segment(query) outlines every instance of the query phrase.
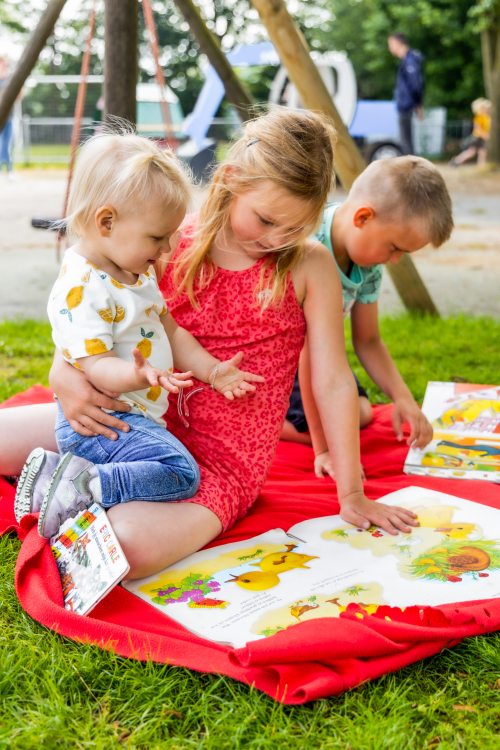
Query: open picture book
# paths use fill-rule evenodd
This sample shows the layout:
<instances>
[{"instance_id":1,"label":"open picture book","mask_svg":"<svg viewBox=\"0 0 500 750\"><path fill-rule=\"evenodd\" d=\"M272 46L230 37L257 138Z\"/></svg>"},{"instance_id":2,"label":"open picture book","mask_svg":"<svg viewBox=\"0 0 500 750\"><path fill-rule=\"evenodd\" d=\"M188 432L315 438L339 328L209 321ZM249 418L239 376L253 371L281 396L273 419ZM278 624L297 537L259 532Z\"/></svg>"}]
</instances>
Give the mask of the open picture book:
<instances>
[{"instance_id":1,"label":"open picture book","mask_svg":"<svg viewBox=\"0 0 500 750\"><path fill-rule=\"evenodd\" d=\"M382 604L403 608L415 605L430 606L500 596L500 511L442 493L411 486L381 498L381 502L414 510L421 525L410 532L393 536L374 526L366 530L346 523L339 515L311 519L295 525L286 532L276 529L245 541L222 545L198 552L147 578L123 582L122 586L199 636L238 648L310 619L339 616L352 601L370 615Z\"/></svg>"},{"instance_id":2,"label":"open picture book","mask_svg":"<svg viewBox=\"0 0 500 750\"><path fill-rule=\"evenodd\" d=\"M478 479L500 483L500 386L493 386L446 382L429 382L425 394L422 411L432 425L434 432L432 441L423 449L411 448L406 459L404 469L405 473L412 475L424 475L464 479Z\"/></svg>"},{"instance_id":3,"label":"open picture book","mask_svg":"<svg viewBox=\"0 0 500 750\"><path fill-rule=\"evenodd\" d=\"M130 568L114 532L104 509L94 503L88 510L83 511L62 526L59 534L51 540L51 549L57 564L62 586L65 609L81 615L88 614L127 573Z\"/></svg>"}]
</instances>

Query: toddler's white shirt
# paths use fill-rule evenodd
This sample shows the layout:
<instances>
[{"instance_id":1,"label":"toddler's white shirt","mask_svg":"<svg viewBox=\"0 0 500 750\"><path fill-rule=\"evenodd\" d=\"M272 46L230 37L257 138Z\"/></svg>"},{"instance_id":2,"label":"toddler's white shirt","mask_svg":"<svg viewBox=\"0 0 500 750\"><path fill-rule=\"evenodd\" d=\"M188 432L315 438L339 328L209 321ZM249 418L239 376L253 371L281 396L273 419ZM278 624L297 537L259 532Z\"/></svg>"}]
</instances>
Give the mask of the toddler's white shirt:
<instances>
[{"instance_id":1,"label":"toddler's white shirt","mask_svg":"<svg viewBox=\"0 0 500 750\"><path fill-rule=\"evenodd\" d=\"M167 311L153 268L140 276L134 286L121 284L70 248L65 253L60 274L51 292L47 309L54 342L68 362L79 368L76 359L113 350L118 358L133 362L132 348L138 348L153 367L173 371L173 359L169 341L160 319ZM130 404L134 413L141 414L164 426L166 422L162 418L168 408L168 393L159 386L122 394L118 399Z\"/></svg>"}]
</instances>

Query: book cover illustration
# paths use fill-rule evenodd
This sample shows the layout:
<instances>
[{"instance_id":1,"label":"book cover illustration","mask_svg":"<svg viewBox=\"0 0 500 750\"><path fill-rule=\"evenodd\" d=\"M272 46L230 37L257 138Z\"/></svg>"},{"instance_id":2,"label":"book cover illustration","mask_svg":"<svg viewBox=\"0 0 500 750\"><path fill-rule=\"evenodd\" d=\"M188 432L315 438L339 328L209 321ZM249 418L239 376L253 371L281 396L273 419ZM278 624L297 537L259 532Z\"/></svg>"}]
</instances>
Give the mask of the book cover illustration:
<instances>
[{"instance_id":1,"label":"book cover illustration","mask_svg":"<svg viewBox=\"0 0 500 750\"><path fill-rule=\"evenodd\" d=\"M434 433L431 443L423 449L410 448L403 471L408 474L426 475L467 479L478 479L500 483L500 387L457 383L430 382L427 387L422 410L433 426Z\"/></svg>"},{"instance_id":2,"label":"book cover illustration","mask_svg":"<svg viewBox=\"0 0 500 750\"><path fill-rule=\"evenodd\" d=\"M380 499L385 503L415 510L421 525L410 533L393 536L374 526L366 530L346 523L339 515L307 520L292 527L288 533L277 529L249 540L224 545L196 553L155 575L141 580L124 582L124 587L200 636L236 647L271 635L301 622L322 617L339 617L352 602L357 605L359 616L372 615L380 605L403 608L415 605L435 606L462 601L500 596L500 511L442 493L411 486Z\"/></svg>"},{"instance_id":3,"label":"book cover illustration","mask_svg":"<svg viewBox=\"0 0 500 750\"><path fill-rule=\"evenodd\" d=\"M89 509L82 512L62 528L62 532L51 540L51 549L57 564L62 586L65 609L83 615L88 614L96 605L128 572L129 566L105 512L99 505L93 504Z\"/></svg>"}]
</instances>

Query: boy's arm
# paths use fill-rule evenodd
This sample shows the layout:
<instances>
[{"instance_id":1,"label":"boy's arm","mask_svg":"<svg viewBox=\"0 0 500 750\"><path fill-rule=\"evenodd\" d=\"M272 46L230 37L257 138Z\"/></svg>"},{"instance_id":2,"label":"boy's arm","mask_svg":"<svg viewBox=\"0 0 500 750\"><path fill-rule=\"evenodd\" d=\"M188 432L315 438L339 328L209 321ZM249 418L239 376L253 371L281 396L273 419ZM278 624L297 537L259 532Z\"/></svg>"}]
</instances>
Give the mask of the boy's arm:
<instances>
[{"instance_id":1,"label":"boy's arm","mask_svg":"<svg viewBox=\"0 0 500 750\"><path fill-rule=\"evenodd\" d=\"M432 439L433 429L415 401L399 372L389 352L380 335L378 320L378 303L365 304L357 302L351 312L351 321L352 339L355 352L360 362L372 380L394 403L394 407L392 419L394 429L399 441L403 439L402 424L408 420L411 430L407 443L423 449Z\"/></svg>"}]
</instances>

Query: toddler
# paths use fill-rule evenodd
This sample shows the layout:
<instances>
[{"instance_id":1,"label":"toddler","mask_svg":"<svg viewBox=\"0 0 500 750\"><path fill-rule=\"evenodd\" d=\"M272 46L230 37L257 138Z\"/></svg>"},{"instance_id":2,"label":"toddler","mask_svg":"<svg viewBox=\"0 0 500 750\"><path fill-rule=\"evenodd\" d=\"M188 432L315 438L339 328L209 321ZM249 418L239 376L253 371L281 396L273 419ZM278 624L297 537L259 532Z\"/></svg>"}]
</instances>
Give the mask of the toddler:
<instances>
[{"instance_id":1,"label":"toddler","mask_svg":"<svg viewBox=\"0 0 500 750\"><path fill-rule=\"evenodd\" d=\"M48 310L55 345L70 364L83 371L97 389L121 393L120 399L130 405L130 413L121 416L129 425L114 441L86 429L87 436L79 435L65 417L59 406L56 424L56 440L61 456L39 448L30 453L19 481L15 504L16 518L40 510L38 532L47 539L57 534L61 524L96 501L106 508L128 501L179 501L192 497L199 487L199 468L190 453L167 429L163 417L168 405L168 393L192 385L191 374L232 400L256 389L252 383L264 379L238 370L241 352L224 364L207 352L189 332L177 326L167 309L157 283L155 266L162 254L171 252L170 242L182 223L190 195L190 183L178 160L169 151L162 151L154 142L126 132L119 134L103 134L90 139L80 153L68 207L67 229L77 235L78 242L66 251L59 276L50 295ZM177 368L190 371L173 374L174 362Z\"/></svg>"}]
</instances>

